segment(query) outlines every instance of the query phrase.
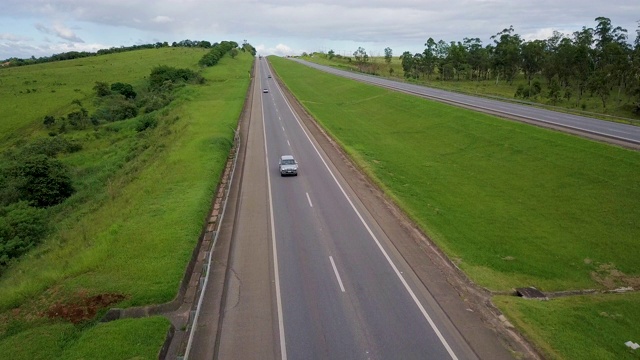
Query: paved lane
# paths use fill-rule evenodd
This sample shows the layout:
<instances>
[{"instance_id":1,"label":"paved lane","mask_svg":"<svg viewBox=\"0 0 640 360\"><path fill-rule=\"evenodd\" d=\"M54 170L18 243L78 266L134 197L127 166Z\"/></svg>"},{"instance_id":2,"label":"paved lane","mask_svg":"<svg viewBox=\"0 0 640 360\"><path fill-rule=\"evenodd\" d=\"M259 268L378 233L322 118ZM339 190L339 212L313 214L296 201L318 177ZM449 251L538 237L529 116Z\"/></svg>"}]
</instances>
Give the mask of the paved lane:
<instances>
[{"instance_id":1,"label":"paved lane","mask_svg":"<svg viewBox=\"0 0 640 360\"><path fill-rule=\"evenodd\" d=\"M391 359L395 358L410 359L471 359L477 357L450 322L390 243L335 171L328 160L323 159L322 152L307 135L303 127L286 102L274 79L266 78L269 71L265 60L260 60L262 87L270 90L263 94L264 130L269 181L273 213L273 230L278 266L282 321L280 330L284 335L281 350L282 358L301 359ZM284 154L293 154L300 164L299 175L295 177L280 177L277 166L278 157Z\"/></svg>"},{"instance_id":2,"label":"paved lane","mask_svg":"<svg viewBox=\"0 0 640 360\"><path fill-rule=\"evenodd\" d=\"M416 85L399 82L378 77L345 71L300 60L293 59L298 62L313 68L341 76L372 84L431 98L437 100L480 110L505 116L557 126L576 131L612 139L634 145L640 145L640 126L617 123L581 116L558 112L540 108L467 95Z\"/></svg>"}]
</instances>

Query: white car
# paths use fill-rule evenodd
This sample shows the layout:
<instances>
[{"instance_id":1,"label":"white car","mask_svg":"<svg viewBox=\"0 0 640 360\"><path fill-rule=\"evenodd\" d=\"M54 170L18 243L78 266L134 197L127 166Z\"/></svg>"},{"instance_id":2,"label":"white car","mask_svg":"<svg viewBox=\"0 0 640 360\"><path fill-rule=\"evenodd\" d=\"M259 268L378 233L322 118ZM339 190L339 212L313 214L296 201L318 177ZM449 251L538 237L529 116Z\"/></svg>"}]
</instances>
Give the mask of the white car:
<instances>
[{"instance_id":1,"label":"white car","mask_svg":"<svg viewBox=\"0 0 640 360\"><path fill-rule=\"evenodd\" d=\"M280 157L279 164L279 169L281 176L289 175L298 176L298 164L292 155L284 155Z\"/></svg>"},{"instance_id":2,"label":"white car","mask_svg":"<svg viewBox=\"0 0 640 360\"><path fill-rule=\"evenodd\" d=\"M263 93L267 93L270 91L266 88L264 88L263 91Z\"/></svg>"}]
</instances>

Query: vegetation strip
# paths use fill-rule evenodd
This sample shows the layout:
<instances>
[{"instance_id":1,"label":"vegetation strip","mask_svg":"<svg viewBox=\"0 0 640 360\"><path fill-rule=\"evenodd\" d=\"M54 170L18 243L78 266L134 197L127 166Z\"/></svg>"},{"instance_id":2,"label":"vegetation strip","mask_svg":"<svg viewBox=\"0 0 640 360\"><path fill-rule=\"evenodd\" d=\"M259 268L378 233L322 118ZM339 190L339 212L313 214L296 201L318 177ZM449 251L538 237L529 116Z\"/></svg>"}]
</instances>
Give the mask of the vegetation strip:
<instances>
[{"instance_id":1,"label":"vegetation strip","mask_svg":"<svg viewBox=\"0 0 640 360\"><path fill-rule=\"evenodd\" d=\"M14 103L0 103L0 113L9 115L3 129L0 147L4 153L35 138L65 139L83 146L76 152L57 152L56 158L67 167L75 190L72 196L46 210L54 227L41 244L5 268L0 280L0 349L30 349L24 353L16 352L15 358L68 358L68 351L81 344L92 358L155 357L162 344L170 322L159 318L121 320L98 325L94 321L106 311L101 306L93 319L72 325L59 318L41 317L49 309L60 309L51 313L65 313L70 304L81 306L103 294L111 294L118 302L107 306L127 307L166 302L173 298L204 223L216 185L225 165L248 83L247 71L253 60L251 53L241 49L235 57L225 56L213 67L201 69L196 65L208 49L201 48L158 48L133 51L44 64L3 69L1 93L15 97ZM92 115L104 105L104 101L93 102L98 91L105 91L103 97L115 96L120 105L131 100L143 116L92 120ZM155 68L170 76L156 83L163 88L171 87L171 101L156 109L138 107L137 99L147 97L149 73ZM135 344L117 340L138 324L160 336L129 333L130 340L143 337L154 343L148 348L135 350ZM171 77L189 75L192 71L205 80L199 84L185 85ZM122 352L103 353L102 349L115 342L122 346ZM23 102L42 106L24 106L25 112L8 111ZM97 328L110 330L102 340L93 337ZM28 81L37 91L18 91ZM55 122L45 124L45 116L53 117ZM68 125L63 133L59 131L63 121ZM49 147L58 143L46 142Z\"/></svg>"}]
</instances>

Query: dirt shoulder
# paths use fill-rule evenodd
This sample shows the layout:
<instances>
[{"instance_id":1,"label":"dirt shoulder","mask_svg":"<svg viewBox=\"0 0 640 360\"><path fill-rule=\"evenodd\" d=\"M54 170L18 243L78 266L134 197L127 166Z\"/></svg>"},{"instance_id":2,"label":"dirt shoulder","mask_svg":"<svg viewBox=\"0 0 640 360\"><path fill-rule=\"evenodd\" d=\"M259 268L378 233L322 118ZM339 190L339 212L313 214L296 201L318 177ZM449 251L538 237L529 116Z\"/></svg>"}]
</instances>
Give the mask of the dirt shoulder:
<instances>
[{"instance_id":1,"label":"dirt shoulder","mask_svg":"<svg viewBox=\"0 0 640 360\"><path fill-rule=\"evenodd\" d=\"M520 335L491 302L491 294L486 290L472 283L405 214L392 200L387 196L353 163L343 150L318 124L290 92L278 76L273 76L283 90L289 102L301 119L306 127L353 190L416 274L452 321L480 359L493 359L504 358L507 351L513 358L536 359L542 358L532 346ZM272 74L278 73L272 69Z\"/></svg>"}]
</instances>

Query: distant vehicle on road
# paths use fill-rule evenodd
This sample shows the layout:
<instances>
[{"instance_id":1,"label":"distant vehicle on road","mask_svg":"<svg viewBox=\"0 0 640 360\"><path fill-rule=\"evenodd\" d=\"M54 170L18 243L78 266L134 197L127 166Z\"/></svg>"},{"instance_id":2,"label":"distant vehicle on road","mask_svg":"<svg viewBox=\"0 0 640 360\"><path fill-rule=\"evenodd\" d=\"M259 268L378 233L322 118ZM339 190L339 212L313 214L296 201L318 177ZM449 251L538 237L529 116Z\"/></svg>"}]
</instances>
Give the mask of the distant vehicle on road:
<instances>
[{"instance_id":1,"label":"distant vehicle on road","mask_svg":"<svg viewBox=\"0 0 640 360\"><path fill-rule=\"evenodd\" d=\"M267 93L270 91L266 88L264 88L263 91L263 93Z\"/></svg>"},{"instance_id":2,"label":"distant vehicle on road","mask_svg":"<svg viewBox=\"0 0 640 360\"><path fill-rule=\"evenodd\" d=\"M279 164L279 169L281 176L289 175L298 176L298 164L292 155L284 155L280 157Z\"/></svg>"},{"instance_id":3,"label":"distant vehicle on road","mask_svg":"<svg viewBox=\"0 0 640 360\"><path fill-rule=\"evenodd\" d=\"M269 73L268 78L272 78L272 77Z\"/></svg>"}]
</instances>

